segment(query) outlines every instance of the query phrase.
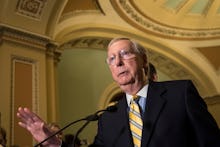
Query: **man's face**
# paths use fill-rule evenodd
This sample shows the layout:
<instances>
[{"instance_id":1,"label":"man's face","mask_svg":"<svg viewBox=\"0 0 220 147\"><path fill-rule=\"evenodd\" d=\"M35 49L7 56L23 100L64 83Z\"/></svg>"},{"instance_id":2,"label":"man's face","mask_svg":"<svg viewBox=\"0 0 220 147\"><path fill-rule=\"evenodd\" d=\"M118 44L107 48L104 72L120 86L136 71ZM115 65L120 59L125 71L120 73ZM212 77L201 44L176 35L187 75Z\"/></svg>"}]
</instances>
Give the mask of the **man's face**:
<instances>
[{"instance_id":1,"label":"man's face","mask_svg":"<svg viewBox=\"0 0 220 147\"><path fill-rule=\"evenodd\" d=\"M125 85L131 84L137 82L142 79L143 79L143 69L142 71L143 65L143 61L137 53L136 54L133 48L132 50L131 42L127 40L121 40L112 44L108 49L108 55L109 67L111 71L113 79L117 82L120 86Z\"/></svg>"}]
</instances>

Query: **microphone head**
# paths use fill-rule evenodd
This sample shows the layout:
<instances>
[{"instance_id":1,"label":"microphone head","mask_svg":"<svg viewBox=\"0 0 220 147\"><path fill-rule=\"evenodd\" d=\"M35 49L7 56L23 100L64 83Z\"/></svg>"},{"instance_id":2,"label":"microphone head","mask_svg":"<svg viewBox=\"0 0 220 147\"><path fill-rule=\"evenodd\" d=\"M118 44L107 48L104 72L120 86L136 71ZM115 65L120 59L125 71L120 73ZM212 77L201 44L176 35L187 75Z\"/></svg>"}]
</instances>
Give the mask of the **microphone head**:
<instances>
[{"instance_id":1,"label":"microphone head","mask_svg":"<svg viewBox=\"0 0 220 147\"><path fill-rule=\"evenodd\" d=\"M93 114L86 117L87 122L88 121L95 121L99 119L99 118L98 114Z\"/></svg>"},{"instance_id":2,"label":"microphone head","mask_svg":"<svg viewBox=\"0 0 220 147\"><path fill-rule=\"evenodd\" d=\"M106 111L111 112L115 112L117 110L117 106L116 105L112 105L110 106L109 106L105 109L100 110L93 114L86 117L85 116L85 120L90 121L95 121L99 119L100 115L100 113Z\"/></svg>"}]
</instances>

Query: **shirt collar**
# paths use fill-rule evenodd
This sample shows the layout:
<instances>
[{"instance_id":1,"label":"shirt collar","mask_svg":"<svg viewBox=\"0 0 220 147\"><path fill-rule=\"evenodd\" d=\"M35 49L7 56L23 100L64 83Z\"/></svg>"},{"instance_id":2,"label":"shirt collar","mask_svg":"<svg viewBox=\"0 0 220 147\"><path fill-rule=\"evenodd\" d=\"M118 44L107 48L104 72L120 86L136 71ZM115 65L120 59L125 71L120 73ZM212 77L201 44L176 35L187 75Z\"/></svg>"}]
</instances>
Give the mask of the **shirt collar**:
<instances>
[{"instance_id":1,"label":"shirt collar","mask_svg":"<svg viewBox=\"0 0 220 147\"><path fill-rule=\"evenodd\" d=\"M149 85L147 84L139 91L138 91L136 95L141 96L143 98L147 98L147 94ZM129 106L133 96L131 95L126 93L126 97L128 106Z\"/></svg>"}]
</instances>

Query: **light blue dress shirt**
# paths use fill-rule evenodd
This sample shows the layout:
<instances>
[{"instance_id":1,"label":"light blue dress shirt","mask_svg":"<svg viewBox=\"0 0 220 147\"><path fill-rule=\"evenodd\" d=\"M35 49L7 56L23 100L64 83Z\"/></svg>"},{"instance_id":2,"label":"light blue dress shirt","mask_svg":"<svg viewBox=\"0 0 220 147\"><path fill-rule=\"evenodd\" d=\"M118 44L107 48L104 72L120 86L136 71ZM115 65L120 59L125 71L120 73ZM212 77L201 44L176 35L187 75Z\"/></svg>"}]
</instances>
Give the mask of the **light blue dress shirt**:
<instances>
[{"instance_id":1,"label":"light blue dress shirt","mask_svg":"<svg viewBox=\"0 0 220 147\"><path fill-rule=\"evenodd\" d=\"M138 103L142 110L142 113L146 112L145 111L146 101L147 99L148 85L147 83L143 88L139 91L138 92L136 95L140 96ZM130 107L130 104L133 96L126 93L126 96L128 107Z\"/></svg>"}]
</instances>

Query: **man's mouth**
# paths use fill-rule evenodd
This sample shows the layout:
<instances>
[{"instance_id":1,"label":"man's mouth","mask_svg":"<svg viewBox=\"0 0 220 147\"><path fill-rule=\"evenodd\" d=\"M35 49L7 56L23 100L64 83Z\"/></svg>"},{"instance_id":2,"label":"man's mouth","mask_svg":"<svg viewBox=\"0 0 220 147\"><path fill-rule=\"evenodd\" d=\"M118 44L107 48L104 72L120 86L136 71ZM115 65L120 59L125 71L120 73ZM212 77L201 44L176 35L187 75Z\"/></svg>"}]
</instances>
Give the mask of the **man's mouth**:
<instances>
[{"instance_id":1,"label":"man's mouth","mask_svg":"<svg viewBox=\"0 0 220 147\"><path fill-rule=\"evenodd\" d=\"M127 71L122 71L124 72L121 72L117 75L119 76L123 76L127 74Z\"/></svg>"}]
</instances>

